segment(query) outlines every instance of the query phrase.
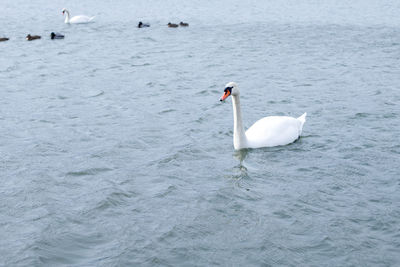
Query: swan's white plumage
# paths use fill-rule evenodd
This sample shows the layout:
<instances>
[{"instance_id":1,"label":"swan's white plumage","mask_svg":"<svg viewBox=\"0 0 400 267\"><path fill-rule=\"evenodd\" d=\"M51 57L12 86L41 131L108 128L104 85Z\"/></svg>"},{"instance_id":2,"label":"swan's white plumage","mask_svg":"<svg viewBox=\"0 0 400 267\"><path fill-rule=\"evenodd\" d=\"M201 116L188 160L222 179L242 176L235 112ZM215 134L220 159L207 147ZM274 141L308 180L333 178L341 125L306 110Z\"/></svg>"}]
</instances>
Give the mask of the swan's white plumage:
<instances>
[{"instance_id":1,"label":"swan's white plumage","mask_svg":"<svg viewBox=\"0 0 400 267\"><path fill-rule=\"evenodd\" d=\"M265 147L270 147L284 145L291 143L298 139L301 133L304 122L298 119L292 117L282 116L269 116L261 119L254 123L245 133L247 139L247 143L248 147L254 148Z\"/></svg>"},{"instance_id":2,"label":"swan's white plumage","mask_svg":"<svg viewBox=\"0 0 400 267\"><path fill-rule=\"evenodd\" d=\"M64 15L65 12L66 14L65 23L68 24L78 24L87 23L91 22L94 18L95 17L84 16L86 15L81 15L75 16L70 18L70 16L69 11L64 8L62 11Z\"/></svg>"},{"instance_id":3,"label":"swan's white plumage","mask_svg":"<svg viewBox=\"0 0 400 267\"><path fill-rule=\"evenodd\" d=\"M94 18L95 17L90 17L82 15L78 15L80 16L75 16L70 19L69 23L73 23L75 24L82 23L86 23L91 22Z\"/></svg>"},{"instance_id":4,"label":"swan's white plumage","mask_svg":"<svg viewBox=\"0 0 400 267\"><path fill-rule=\"evenodd\" d=\"M239 97L240 93L236 84L232 82L226 85L226 88L230 88L230 94L225 93L221 100L225 100L227 96L231 95L233 99L234 125L234 149L269 147L291 144L290 143L295 141L300 137L307 113L305 113L298 118L296 118L285 116L271 116L262 118L256 122L246 131L244 131Z\"/></svg>"}]
</instances>

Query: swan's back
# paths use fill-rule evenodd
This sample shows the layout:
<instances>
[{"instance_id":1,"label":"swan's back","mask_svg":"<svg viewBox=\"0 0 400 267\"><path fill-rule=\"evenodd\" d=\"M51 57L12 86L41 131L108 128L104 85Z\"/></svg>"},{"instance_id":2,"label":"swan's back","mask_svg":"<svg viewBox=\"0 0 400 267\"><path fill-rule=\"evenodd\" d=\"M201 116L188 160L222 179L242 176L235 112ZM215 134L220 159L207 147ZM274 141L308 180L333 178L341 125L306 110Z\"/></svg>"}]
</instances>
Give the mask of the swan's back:
<instances>
[{"instance_id":1,"label":"swan's back","mask_svg":"<svg viewBox=\"0 0 400 267\"><path fill-rule=\"evenodd\" d=\"M296 119L296 118L284 116L273 116L265 117L259 120L250 127L246 132L247 142L248 147L254 148L265 147L271 147L275 146L284 145L291 143L298 139L302 131L305 120L306 113L300 117Z\"/></svg>"},{"instance_id":2,"label":"swan's back","mask_svg":"<svg viewBox=\"0 0 400 267\"><path fill-rule=\"evenodd\" d=\"M83 15L78 15L80 16L75 16L70 19L69 23L79 24L80 23L86 23L91 22L94 18L95 17L90 17Z\"/></svg>"}]
</instances>

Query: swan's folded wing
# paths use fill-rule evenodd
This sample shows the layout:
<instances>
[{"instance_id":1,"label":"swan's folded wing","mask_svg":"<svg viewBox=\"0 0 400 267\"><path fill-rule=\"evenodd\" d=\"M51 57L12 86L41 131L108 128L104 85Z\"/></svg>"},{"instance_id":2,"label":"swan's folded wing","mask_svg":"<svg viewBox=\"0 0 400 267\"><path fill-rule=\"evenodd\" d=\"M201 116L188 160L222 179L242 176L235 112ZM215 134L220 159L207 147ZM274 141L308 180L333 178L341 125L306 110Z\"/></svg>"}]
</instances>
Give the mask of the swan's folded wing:
<instances>
[{"instance_id":1,"label":"swan's folded wing","mask_svg":"<svg viewBox=\"0 0 400 267\"><path fill-rule=\"evenodd\" d=\"M269 116L271 117L266 117L259 120L255 123L246 131L246 135L249 147L255 148L260 147L270 147L274 146L285 145L294 142L298 138L301 131L300 127L302 123L297 119L291 117L281 116Z\"/></svg>"},{"instance_id":2,"label":"swan's folded wing","mask_svg":"<svg viewBox=\"0 0 400 267\"><path fill-rule=\"evenodd\" d=\"M93 19L87 16L81 15L78 16L75 16L70 19L70 23L77 23L75 24L82 23L87 23L91 21Z\"/></svg>"}]
</instances>

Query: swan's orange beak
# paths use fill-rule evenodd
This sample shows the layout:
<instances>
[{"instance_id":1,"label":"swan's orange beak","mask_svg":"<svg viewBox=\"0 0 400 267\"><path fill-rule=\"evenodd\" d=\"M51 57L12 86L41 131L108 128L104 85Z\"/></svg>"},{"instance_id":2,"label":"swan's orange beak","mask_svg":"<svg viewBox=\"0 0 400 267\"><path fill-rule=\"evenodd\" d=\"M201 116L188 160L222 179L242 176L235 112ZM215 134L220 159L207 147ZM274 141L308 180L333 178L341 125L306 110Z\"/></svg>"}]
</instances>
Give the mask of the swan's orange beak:
<instances>
[{"instance_id":1,"label":"swan's orange beak","mask_svg":"<svg viewBox=\"0 0 400 267\"><path fill-rule=\"evenodd\" d=\"M224 101L231 93L230 90L226 90L222 96L221 95L220 101Z\"/></svg>"}]
</instances>

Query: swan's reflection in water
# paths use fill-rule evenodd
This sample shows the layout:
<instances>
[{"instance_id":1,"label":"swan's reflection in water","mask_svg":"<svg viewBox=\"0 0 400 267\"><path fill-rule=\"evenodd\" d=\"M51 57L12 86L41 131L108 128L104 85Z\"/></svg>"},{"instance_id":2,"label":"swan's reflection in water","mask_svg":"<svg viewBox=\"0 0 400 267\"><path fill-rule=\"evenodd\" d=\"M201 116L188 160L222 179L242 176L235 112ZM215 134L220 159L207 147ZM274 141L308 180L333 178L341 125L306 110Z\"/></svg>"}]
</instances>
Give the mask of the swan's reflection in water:
<instances>
[{"instance_id":1,"label":"swan's reflection in water","mask_svg":"<svg viewBox=\"0 0 400 267\"><path fill-rule=\"evenodd\" d=\"M245 158L246 158L249 151L249 149L240 149L242 150L238 150L234 152L233 156L240 161L240 164L241 166L243 162Z\"/></svg>"},{"instance_id":2,"label":"swan's reflection in water","mask_svg":"<svg viewBox=\"0 0 400 267\"><path fill-rule=\"evenodd\" d=\"M239 187L243 187L241 180L244 179L249 178L247 166L246 168L244 161L248 155L249 149L242 149L237 151L236 150L233 154L233 157L239 161L238 165L235 166L234 169L236 173L233 177L236 181L236 185Z\"/></svg>"}]
</instances>

